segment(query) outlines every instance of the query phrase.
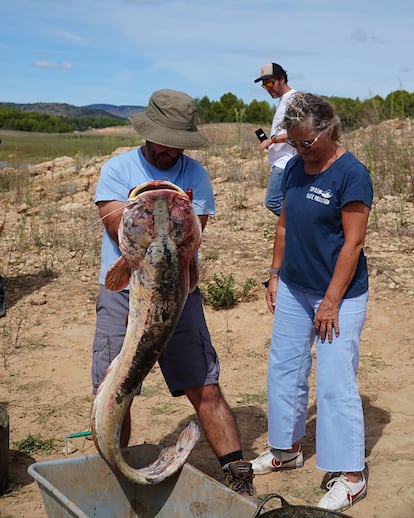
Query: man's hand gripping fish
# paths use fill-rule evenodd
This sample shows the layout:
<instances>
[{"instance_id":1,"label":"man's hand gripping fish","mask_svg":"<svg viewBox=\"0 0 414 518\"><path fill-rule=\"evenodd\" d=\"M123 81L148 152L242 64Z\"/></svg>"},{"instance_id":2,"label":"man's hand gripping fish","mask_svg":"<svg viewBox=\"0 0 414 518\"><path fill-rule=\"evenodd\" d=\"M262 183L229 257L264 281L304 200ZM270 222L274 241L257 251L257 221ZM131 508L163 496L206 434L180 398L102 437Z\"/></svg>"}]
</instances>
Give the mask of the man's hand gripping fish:
<instances>
[{"instance_id":1,"label":"man's hand gripping fish","mask_svg":"<svg viewBox=\"0 0 414 518\"><path fill-rule=\"evenodd\" d=\"M95 445L108 464L129 479L139 484L157 484L177 471L185 462L200 437L199 426L193 421L181 432L176 445L162 450L157 460L152 464L140 469L133 468L124 459L120 446L120 432L126 411L133 399L137 388L150 371L166 347L179 319L188 295L196 286L198 279L198 268L195 255L201 241L201 223L193 210L189 195L170 182L154 181L140 185L131 191L128 204L124 210L118 233L121 256L108 272L105 281L106 288L115 291L123 290L129 284L130 294L127 330L120 354L113 360L99 388L92 407L91 424Z\"/></svg>"}]
</instances>

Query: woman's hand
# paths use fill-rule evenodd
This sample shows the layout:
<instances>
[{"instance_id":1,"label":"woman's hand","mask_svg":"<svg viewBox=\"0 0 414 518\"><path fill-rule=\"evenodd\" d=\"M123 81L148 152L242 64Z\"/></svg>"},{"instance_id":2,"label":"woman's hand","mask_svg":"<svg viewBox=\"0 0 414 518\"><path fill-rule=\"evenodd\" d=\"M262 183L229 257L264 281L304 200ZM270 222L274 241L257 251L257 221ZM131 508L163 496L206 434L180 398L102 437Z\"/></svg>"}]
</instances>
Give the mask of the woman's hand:
<instances>
[{"instance_id":1,"label":"woman's hand","mask_svg":"<svg viewBox=\"0 0 414 518\"><path fill-rule=\"evenodd\" d=\"M332 343L334 329L336 337L338 337L340 333L338 319L339 308L338 304L332 302L324 298L319 306L314 318L314 326L315 334L320 336L322 343L325 342L326 337L328 337L328 342Z\"/></svg>"},{"instance_id":2,"label":"woman's hand","mask_svg":"<svg viewBox=\"0 0 414 518\"><path fill-rule=\"evenodd\" d=\"M265 296L268 308L271 313L274 314L275 310L276 295L279 277L277 276L273 276L269 278L267 290Z\"/></svg>"}]
</instances>

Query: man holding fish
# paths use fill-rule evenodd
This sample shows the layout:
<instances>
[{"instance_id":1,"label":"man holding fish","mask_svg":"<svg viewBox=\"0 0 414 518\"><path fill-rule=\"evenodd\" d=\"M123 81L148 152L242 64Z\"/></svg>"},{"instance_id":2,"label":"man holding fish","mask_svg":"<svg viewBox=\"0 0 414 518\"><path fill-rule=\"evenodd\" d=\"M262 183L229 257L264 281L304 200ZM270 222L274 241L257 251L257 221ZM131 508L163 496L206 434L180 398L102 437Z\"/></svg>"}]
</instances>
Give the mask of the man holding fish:
<instances>
[{"instance_id":1,"label":"man holding fish","mask_svg":"<svg viewBox=\"0 0 414 518\"><path fill-rule=\"evenodd\" d=\"M129 304L129 288L111 292L105 286L105 278L108 271L121 255L118 244L118 230L130 191L145 182L169 182L192 194L192 208L199 217L202 229L206 225L209 215L215 212L214 195L208 174L201 164L183 153L185 149L197 149L207 144L207 138L198 131L195 122L195 107L193 99L185 93L173 90L164 89L153 93L145 110L134 115L130 120L137 133L145 139L145 145L111 158L103 165L97 186L95 200L104 225L96 329L93 347L92 378L94 395L98 389L112 360L120 353L124 341ZM254 493L252 481L253 475L251 464L244 461L237 424L230 408L222 395L219 384L219 361L212 345L204 314L200 292L197 287L188 296L173 334L159 360L160 367L172 396L186 395L194 407L205 436L221 464L227 485L240 494L250 495ZM120 436L121 448L128 445L131 428L130 408L127 409Z\"/></svg>"}]
</instances>

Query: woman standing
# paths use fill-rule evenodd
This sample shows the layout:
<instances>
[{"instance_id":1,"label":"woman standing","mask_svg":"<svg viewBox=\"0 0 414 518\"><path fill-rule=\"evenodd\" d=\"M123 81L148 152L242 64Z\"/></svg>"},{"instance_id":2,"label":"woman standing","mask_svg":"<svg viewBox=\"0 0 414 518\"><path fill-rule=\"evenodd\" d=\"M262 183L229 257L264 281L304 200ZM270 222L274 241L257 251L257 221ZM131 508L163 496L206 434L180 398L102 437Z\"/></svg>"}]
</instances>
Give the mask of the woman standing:
<instances>
[{"instance_id":1,"label":"woman standing","mask_svg":"<svg viewBox=\"0 0 414 518\"><path fill-rule=\"evenodd\" d=\"M319 502L319 507L334 510L344 510L366 495L367 487L364 475L365 457L364 421L362 404L356 380L359 357L359 340L365 319L368 296L368 271L363 249L373 193L371 178L365 166L339 144L340 124L332 106L325 100L313 94L297 92L288 106L283 123L288 135L288 143L297 149L298 155L288 162L283 181L284 204L276 231L270 277L266 298L269 309L274 315L268 371L268 440L270 448L252 462L256 475L280 469L303 467L303 458L300 441L305 435L309 388L308 379L311 368L311 347L316 338L317 417L316 438L317 467L322 470L342 473L326 484L328 491Z\"/></svg>"}]
</instances>

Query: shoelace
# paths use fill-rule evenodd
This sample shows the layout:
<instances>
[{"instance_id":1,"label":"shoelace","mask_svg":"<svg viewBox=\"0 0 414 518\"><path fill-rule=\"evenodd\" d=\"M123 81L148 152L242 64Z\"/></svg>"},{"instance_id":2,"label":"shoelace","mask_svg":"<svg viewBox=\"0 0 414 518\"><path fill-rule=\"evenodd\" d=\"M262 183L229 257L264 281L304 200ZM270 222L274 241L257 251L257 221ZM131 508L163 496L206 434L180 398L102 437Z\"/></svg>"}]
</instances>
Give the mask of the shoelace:
<instances>
[{"instance_id":1,"label":"shoelace","mask_svg":"<svg viewBox=\"0 0 414 518\"><path fill-rule=\"evenodd\" d=\"M252 484L252 480L249 476L245 478L240 478L236 480L234 480L231 484L231 488L238 493L244 494L253 495L254 492Z\"/></svg>"},{"instance_id":2,"label":"shoelace","mask_svg":"<svg viewBox=\"0 0 414 518\"><path fill-rule=\"evenodd\" d=\"M328 489L327 498L331 500L336 500L342 494L343 488L345 488L347 499L352 507L352 497L350 493L351 491L348 485L339 477L335 477L326 484L326 488Z\"/></svg>"},{"instance_id":3,"label":"shoelace","mask_svg":"<svg viewBox=\"0 0 414 518\"><path fill-rule=\"evenodd\" d=\"M251 470L244 472L239 471L235 473L229 468L227 468L227 472L226 479L228 476L229 482L229 487L235 491L240 494L246 494L251 496L254 494L253 483L254 474Z\"/></svg>"}]
</instances>

